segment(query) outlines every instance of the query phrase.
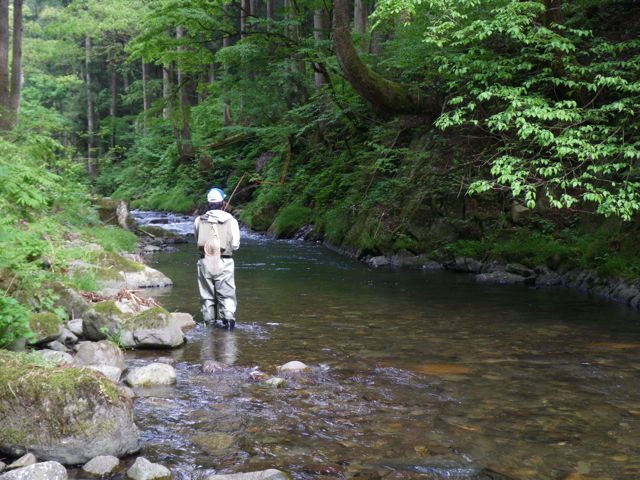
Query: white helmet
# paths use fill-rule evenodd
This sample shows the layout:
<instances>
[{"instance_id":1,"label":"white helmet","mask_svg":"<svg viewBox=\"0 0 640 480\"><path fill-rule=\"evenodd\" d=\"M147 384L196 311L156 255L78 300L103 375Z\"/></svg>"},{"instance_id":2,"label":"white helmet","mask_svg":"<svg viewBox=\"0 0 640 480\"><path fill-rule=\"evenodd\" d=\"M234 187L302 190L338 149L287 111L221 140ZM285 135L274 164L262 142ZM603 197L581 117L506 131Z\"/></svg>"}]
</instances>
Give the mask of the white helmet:
<instances>
[{"instance_id":1,"label":"white helmet","mask_svg":"<svg viewBox=\"0 0 640 480\"><path fill-rule=\"evenodd\" d=\"M213 188L208 192L207 197L207 201L210 203L217 203L221 202L225 199L226 195L222 189L215 187L217 188Z\"/></svg>"}]
</instances>

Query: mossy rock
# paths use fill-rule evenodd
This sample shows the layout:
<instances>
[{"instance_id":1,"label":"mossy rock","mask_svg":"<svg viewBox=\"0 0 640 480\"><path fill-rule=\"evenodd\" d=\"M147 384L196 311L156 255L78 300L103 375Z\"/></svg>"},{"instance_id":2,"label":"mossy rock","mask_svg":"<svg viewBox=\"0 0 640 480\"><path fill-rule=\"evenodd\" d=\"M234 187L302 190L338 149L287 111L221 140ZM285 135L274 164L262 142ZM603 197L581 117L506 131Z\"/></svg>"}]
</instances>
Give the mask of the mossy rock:
<instances>
[{"instance_id":1,"label":"mossy rock","mask_svg":"<svg viewBox=\"0 0 640 480\"><path fill-rule=\"evenodd\" d=\"M125 319L122 325L120 335L120 340L123 347L130 348L174 348L183 345L185 341L185 337L179 324L171 315L168 311L161 307L154 307L131 316Z\"/></svg>"},{"instance_id":2,"label":"mossy rock","mask_svg":"<svg viewBox=\"0 0 640 480\"><path fill-rule=\"evenodd\" d=\"M171 314L164 308L157 306L143 311L128 318L123 322L123 328L128 330L164 328L170 324L171 320Z\"/></svg>"},{"instance_id":3,"label":"mossy rock","mask_svg":"<svg viewBox=\"0 0 640 480\"><path fill-rule=\"evenodd\" d=\"M143 271L146 267L140 263L113 252L103 251L94 255L94 260L101 269L111 270L117 272L136 272Z\"/></svg>"},{"instance_id":4,"label":"mossy rock","mask_svg":"<svg viewBox=\"0 0 640 480\"><path fill-rule=\"evenodd\" d=\"M83 335L90 340L96 341L106 339L107 336L116 337L122 329L122 324L128 315L121 311L113 300L106 300L95 304L92 309L86 312L83 317Z\"/></svg>"},{"instance_id":5,"label":"mossy rock","mask_svg":"<svg viewBox=\"0 0 640 480\"><path fill-rule=\"evenodd\" d=\"M137 229L137 233L141 236L149 236L153 238L172 239L179 237L175 233L157 226L146 225L144 226L139 226Z\"/></svg>"},{"instance_id":6,"label":"mossy rock","mask_svg":"<svg viewBox=\"0 0 640 480\"><path fill-rule=\"evenodd\" d=\"M123 456L139 451L139 432L133 421L132 403L119 386L89 369L62 367L57 367L45 361L38 355L17 354L0 350L0 419L0 451L10 455L20 455L26 451L33 452L39 460L53 460L65 464L81 464L99 455Z\"/></svg>"},{"instance_id":7,"label":"mossy rock","mask_svg":"<svg viewBox=\"0 0 640 480\"><path fill-rule=\"evenodd\" d=\"M32 315L29 321L29 326L35 337L30 343L39 344L49 342L55 340L62 332L62 323L58 316L50 312L40 312Z\"/></svg>"}]
</instances>

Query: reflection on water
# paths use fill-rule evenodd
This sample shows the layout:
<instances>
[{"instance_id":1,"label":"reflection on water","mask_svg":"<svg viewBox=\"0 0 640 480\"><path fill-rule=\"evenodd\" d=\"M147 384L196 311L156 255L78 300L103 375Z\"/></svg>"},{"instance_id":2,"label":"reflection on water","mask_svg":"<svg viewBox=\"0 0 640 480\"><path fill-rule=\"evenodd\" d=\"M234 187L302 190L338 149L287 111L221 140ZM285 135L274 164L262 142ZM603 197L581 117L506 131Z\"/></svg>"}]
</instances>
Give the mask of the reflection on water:
<instances>
[{"instance_id":1,"label":"reflection on water","mask_svg":"<svg viewBox=\"0 0 640 480\"><path fill-rule=\"evenodd\" d=\"M478 285L469 276L438 272L372 270L313 245L290 242L277 242L254 236L245 239L236 259L239 307L236 331L232 332L200 326L190 333L187 346L169 353L177 362L178 384L170 392L137 399L136 413L145 444L144 455L175 469L178 478L191 478L193 471L205 468L229 473L275 467L291 472L294 478L395 478L640 479L640 327L636 313L565 289L538 290L521 287ZM159 293L167 309L199 313L195 273L196 252L193 245L184 245L175 253L160 253L152 261L176 282L173 288ZM307 375L290 379L285 388L267 388L251 380L255 368L274 375L276 366L295 359L313 366ZM216 360L232 366L220 373L202 374L201 365L205 360ZM158 352L128 352L133 365L151 361Z\"/></svg>"}]
</instances>

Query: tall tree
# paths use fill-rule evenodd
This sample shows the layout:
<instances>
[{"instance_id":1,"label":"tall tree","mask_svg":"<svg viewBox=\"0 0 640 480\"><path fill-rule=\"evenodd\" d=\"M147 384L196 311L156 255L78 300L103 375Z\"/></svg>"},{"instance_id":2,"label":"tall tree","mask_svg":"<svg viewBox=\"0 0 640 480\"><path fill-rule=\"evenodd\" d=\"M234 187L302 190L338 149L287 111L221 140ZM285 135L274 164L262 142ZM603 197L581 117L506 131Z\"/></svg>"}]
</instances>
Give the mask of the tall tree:
<instances>
[{"instance_id":1,"label":"tall tree","mask_svg":"<svg viewBox=\"0 0 640 480\"><path fill-rule=\"evenodd\" d=\"M12 47L11 87L10 100L10 109L14 124L18 123L21 94L22 76L22 48L23 26L23 0L14 0L13 5L13 24Z\"/></svg>"},{"instance_id":2,"label":"tall tree","mask_svg":"<svg viewBox=\"0 0 640 480\"><path fill-rule=\"evenodd\" d=\"M9 71L9 0L0 0L0 128L5 129L10 127L11 123L9 105L10 94Z\"/></svg>"},{"instance_id":3,"label":"tall tree","mask_svg":"<svg viewBox=\"0 0 640 480\"><path fill-rule=\"evenodd\" d=\"M23 0L13 0L13 32L10 43L9 20L9 0L0 0L0 129L8 129L17 124L18 118L21 94L22 72ZM12 43L12 54L11 65L9 65L9 48Z\"/></svg>"},{"instance_id":4,"label":"tall tree","mask_svg":"<svg viewBox=\"0 0 640 480\"><path fill-rule=\"evenodd\" d=\"M85 76L86 98L87 124L87 170L91 178L95 178L98 172L97 161L94 157L94 143L95 139L94 130L94 103L92 87L91 62L92 41L90 35L85 35Z\"/></svg>"},{"instance_id":5,"label":"tall tree","mask_svg":"<svg viewBox=\"0 0 640 480\"><path fill-rule=\"evenodd\" d=\"M334 0L333 23L334 46L339 63L346 78L359 95L369 102L382 113L402 113L427 114L435 117L440 113L442 103L439 97L435 92L422 89L416 86L397 83L388 79L368 68L359 56L352 41L350 29L348 0Z\"/></svg>"}]
</instances>

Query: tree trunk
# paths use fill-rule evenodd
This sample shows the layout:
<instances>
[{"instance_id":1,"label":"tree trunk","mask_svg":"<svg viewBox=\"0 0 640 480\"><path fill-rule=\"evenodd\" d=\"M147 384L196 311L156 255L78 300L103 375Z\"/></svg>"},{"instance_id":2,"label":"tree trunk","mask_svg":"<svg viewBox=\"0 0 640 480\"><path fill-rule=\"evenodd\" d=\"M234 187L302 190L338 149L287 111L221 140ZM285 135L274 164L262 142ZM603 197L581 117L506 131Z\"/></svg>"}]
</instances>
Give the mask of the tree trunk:
<instances>
[{"instance_id":1,"label":"tree trunk","mask_svg":"<svg viewBox=\"0 0 640 480\"><path fill-rule=\"evenodd\" d=\"M226 90L224 94L223 122L225 126L230 126L233 122L232 118L230 101L227 95ZM223 48L231 47L231 36L226 33L223 37ZM222 7L226 17L229 13L229 5L225 3ZM229 74L228 73L228 68L229 67L225 66L225 75Z\"/></svg>"},{"instance_id":2,"label":"tree trunk","mask_svg":"<svg viewBox=\"0 0 640 480\"><path fill-rule=\"evenodd\" d=\"M241 0L240 5L240 38L245 39L248 26L248 18L250 14L251 6L251 0Z\"/></svg>"},{"instance_id":3,"label":"tree trunk","mask_svg":"<svg viewBox=\"0 0 640 480\"><path fill-rule=\"evenodd\" d=\"M564 20L562 9L563 0L545 0L545 17L544 21L547 28L551 28L554 24L557 25L561 25Z\"/></svg>"},{"instance_id":4,"label":"tree trunk","mask_svg":"<svg viewBox=\"0 0 640 480\"><path fill-rule=\"evenodd\" d=\"M0 129L9 129L11 124L10 113L10 93L9 68L9 0L0 0Z\"/></svg>"},{"instance_id":5,"label":"tree trunk","mask_svg":"<svg viewBox=\"0 0 640 480\"><path fill-rule=\"evenodd\" d=\"M143 58L142 59L142 85L143 107L143 128L146 133L148 124L147 120L147 115L149 107L149 102L147 89L148 73L148 67Z\"/></svg>"},{"instance_id":6,"label":"tree trunk","mask_svg":"<svg viewBox=\"0 0 640 480\"><path fill-rule=\"evenodd\" d=\"M117 96L117 73L114 62L111 65L111 81L110 90L111 100L109 112L111 121L111 136L110 143L112 148L115 147L116 139L116 130Z\"/></svg>"},{"instance_id":7,"label":"tree trunk","mask_svg":"<svg viewBox=\"0 0 640 480\"><path fill-rule=\"evenodd\" d=\"M323 9L316 9L314 12L313 22L314 30L314 38L317 46L322 41L328 39L328 30L329 26L328 15L327 11ZM327 79L324 73L318 71L314 71L314 81L316 89L320 89L327 84Z\"/></svg>"},{"instance_id":8,"label":"tree trunk","mask_svg":"<svg viewBox=\"0 0 640 480\"><path fill-rule=\"evenodd\" d=\"M193 147L190 126L190 106L188 96L190 84L190 80L184 72L185 71L178 65L177 73L179 104L179 109L178 124L176 130L176 137L180 162L184 164L195 157L195 151ZM184 27L178 26L176 32L176 38L179 40L185 36L185 31ZM178 46L179 53L184 50L184 46Z\"/></svg>"},{"instance_id":9,"label":"tree trunk","mask_svg":"<svg viewBox=\"0 0 640 480\"><path fill-rule=\"evenodd\" d=\"M172 70L170 66L168 67L163 66L162 73L163 71L163 99L165 103L163 110L163 119L168 120L170 116L171 112L171 86L172 80L171 78L172 74Z\"/></svg>"},{"instance_id":10,"label":"tree trunk","mask_svg":"<svg viewBox=\"0 0 640 480\"><path fill-rule=\"evenodd\" d=\"M274 19L274 14L275 0L266 0L266 19L268 20L267 27L267 32L271 32L272 31L272 27L271 23Z\"/></svg>"},{"instance_id":11,"label":"tree trunk","mask_svg":"<svg viewBox=\"0 0 640 480\"><path fill-rule=\"evenodd\" d=\"M441 100L437 94L422 90L414 86L397 83L389 80L371 70L366 66L357 53L352 40L349 25L349 12L347 0L334 0L333 25L334 46L339 63L346 78L359 95L369 102L382 113L398 113L439 115L441 111Z\"/></svg>"},{"instance_id":12,"label":"tree trunk","mask_svg":"<svg viewBox=\"0 0 640 480\"><path fill-rule=\"evenodd\" d=\"M91 52L92 44L90 36L85 36L85 81L87 100L87 170L89 175L93 180L97 175L97 162L94 161L94 117L93 113L94 109L94 106L92 90L92 81L90 69L91 61Z\"/></svg>"},{"instance_id":13,"label":"tree trunk","mask_svg":"<svg viewBox=\"0 0 640 480\"><path fill-rule=\"evenodd\" d=\"M354 0L354 28L356 33L360 35L366 34L368 29L368 12L366 0Z\"/></svg>"},{"instance_id":14,"label":"tree trunk","mask_svg":"<svg viewBox=\"0 0 640 480\"><path fill-rule=\"evenodd\" d=\"M14 22L13 29L12 62L11 75L10 113L13 125L17 125L18 121L21 95L22 77L22 58L23 4L23 0L14 0L14 5L13 20Z\"/></svg>"}]
</instances>

